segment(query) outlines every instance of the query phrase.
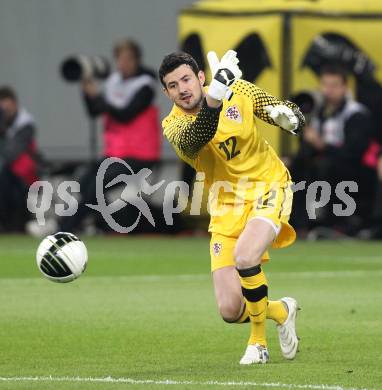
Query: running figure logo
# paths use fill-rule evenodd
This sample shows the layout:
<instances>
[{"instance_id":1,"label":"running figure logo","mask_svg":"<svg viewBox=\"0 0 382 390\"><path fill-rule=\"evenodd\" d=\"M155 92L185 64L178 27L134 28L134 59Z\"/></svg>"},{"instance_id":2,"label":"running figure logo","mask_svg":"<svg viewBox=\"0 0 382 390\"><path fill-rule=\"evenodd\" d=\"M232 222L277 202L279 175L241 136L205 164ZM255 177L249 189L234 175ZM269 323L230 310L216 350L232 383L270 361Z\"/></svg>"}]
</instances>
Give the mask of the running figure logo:
<instances>
[{"instance_id":1,"label":"running figure logo","mask_svg":"<svg viewBox=\"0 0 382 390\"><path fill-rule=\"evenodd\" d=\"M165 180L161 181L152 186L147 180L152 172L149 168L143 168L136 175L127 162L118 158L112 157L104 160L101 164L97 172L96 183L96 192L97 204L87 204L87 206L101 213L102 216L111 229L119 233L130 233L138 224L142 215L155 227L155 222L149 207L145 200L142 198L142 194L151 195L162 186ZM132 174L121 174L105 185L105 188L109 188L119 183L126 184L122 192L120 198L109 204L106 203L104 191L104 180L105 174L110 165L116 163L123 164ZM124 208L128 204L135 206L139 211L137 219L131 226L126 227L122 226L113 218L112 214ZM134 192L132 197L132 189Z\"/></svg>"}]
</instances>

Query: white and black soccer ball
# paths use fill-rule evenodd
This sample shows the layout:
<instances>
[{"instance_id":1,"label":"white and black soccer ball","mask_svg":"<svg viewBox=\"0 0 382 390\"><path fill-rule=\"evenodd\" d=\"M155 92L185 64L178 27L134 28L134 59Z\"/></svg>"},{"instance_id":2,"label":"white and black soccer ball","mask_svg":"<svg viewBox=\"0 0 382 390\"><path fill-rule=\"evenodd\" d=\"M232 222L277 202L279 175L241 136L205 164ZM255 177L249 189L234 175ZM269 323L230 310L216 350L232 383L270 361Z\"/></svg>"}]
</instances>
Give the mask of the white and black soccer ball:
<instances>
[{"instance_id":1,"label":"white and black soccer ball","mask_svg":"<svg viewBox=\"0 0 382 390\"><path fill-rule=\"evenodd\" d=\"M87 249L84 243L77 237L74 234L66 232L59 232L55 234L47 236L40 244L37 250L36 257L38 268L45 277L54 282L65 283L72 281L80 276L85 270L87 265L88 257Z\"/></svg>"}]
</instances>

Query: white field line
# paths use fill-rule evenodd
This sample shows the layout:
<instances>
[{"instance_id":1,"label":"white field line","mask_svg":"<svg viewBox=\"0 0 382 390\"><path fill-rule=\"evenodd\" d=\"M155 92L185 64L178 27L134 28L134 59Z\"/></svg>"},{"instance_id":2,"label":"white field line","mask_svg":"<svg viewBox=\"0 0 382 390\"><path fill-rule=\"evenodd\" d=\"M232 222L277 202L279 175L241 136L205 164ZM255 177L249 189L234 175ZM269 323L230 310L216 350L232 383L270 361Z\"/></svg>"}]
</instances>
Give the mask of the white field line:
<instances>
[{"instance_id":1,"label":"white field line","mask_svg":"<svg viewBox=\"0 0 382 390\"><path fill-rule=\"evenodd\" d=\"M166 380L141 380L129 378L98 377L64 377L42 376L35 377L0 377L0 382L76 382L105 383L125 383L135 385L170 385L215 386L257 387L291 389L302 389L325 390L372 390L365 388L344 387L336 385L316 384L296 384L257 382L241 382L229 381L225 382L221 381L198 381Z\"/></svg>"}]
</instances>

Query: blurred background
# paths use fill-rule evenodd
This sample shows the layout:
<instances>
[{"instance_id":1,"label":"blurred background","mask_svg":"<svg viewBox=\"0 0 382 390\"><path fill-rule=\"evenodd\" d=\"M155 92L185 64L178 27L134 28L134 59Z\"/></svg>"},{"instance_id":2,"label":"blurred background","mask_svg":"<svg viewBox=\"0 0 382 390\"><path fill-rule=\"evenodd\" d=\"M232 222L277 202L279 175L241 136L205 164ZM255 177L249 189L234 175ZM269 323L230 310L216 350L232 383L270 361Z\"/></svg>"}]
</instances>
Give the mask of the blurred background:
<instances>
[{"instance_id":1,"label":"blurred background","mask_svg":"<svg viewBox=\"0 0 382 390\"><path fill-rule=\"evenodd\" d=\"M178 26L177 21L179 13L183 8L192 5L192 0L137 1L112 0L109 4L102 0L68 1L53 0L47 3L42 0L22 1L1 0L0 31L1 35L0 46L2 57L0 68L1 84L9 84L17 90L21 102L34 116L39 127L38 136L39 148L48 159L72 159L85 160L90 157L88 122L81 100L79 83L65 83L61 76L60 65L65 58L78 54L90 56L104 56L111 64L113 60L112 48L116 41L125 37L133 39L142 47L145 64L156 70L165 54L175 50L179 47ZM159 84L157 100L163 114L169 110L170 104L160 94ZM100 154L102 136L100 136Z\"/></svg>"},{"instance_id":2,"label":"blurred background","mask_svg":"<svg viewBox=\"0 0 382 390\"><path fill-rule=\"evenodd\" d=\"M292 222L302 239L353 237L368 239L382 239L382 161L381 154L382 132L379 115L382 98L382 50L378 39L382 33L382 4L376 0L355 0L350 3L342 0L286 0L218 1L165 0L157 1L84 0L80 1L0 0L0 51L2 55L0 65L0 231L6 233L16 231L41 236L58 229L94 234L112 231L99 216L90 212L84 203L95 203L95 173L105 157L122 157L136 173L143 168L151 168L151 182L183 180L192 187L194 172L179 161L161 134L160 122L172 107L163 94L156 75L163 56L173 51L182 50L192 54L209 78L205 55L211 49L221 55L229 48L237 50L244 79L255 83L273 95L296 102L307 117L307 125L300 137L290 137L279 130L258 121L260 129L291 171L294 182L305 182L305 187L316 181L327 181L333 188L332 197L318 211L316 219L310 219L306 209L306 189L296 192ZM208 217L206 210L199 216L190 216L188 207L180 214L174 214L174 223L169 226L163 218L164 191L160 190L146 198L155 220L155 227L143 218L133 232L184 233L194 234L207 229ZM65 180L78 180L81 186L78 211L75 216L56 218L54 206L64 201L57 195L57 187ZM356 212L348 216L334 217L333 203L341 203L333 190L343 180L356 181L359 191L351 194L357 205ZM52 200L36 188L29 191L32 198L46 206L46 224L39 225L27 204L28 189L37 180L48 180L53 185ZM135 207L127 207L113 215L123 227L131 225L137 218ZM123 172L115 166L107 175L110 182ZM116 185L108 194L110 200L121 196ZM176 198L179 204L183 195L180 191Z\"/></svg>"}]
</instances>

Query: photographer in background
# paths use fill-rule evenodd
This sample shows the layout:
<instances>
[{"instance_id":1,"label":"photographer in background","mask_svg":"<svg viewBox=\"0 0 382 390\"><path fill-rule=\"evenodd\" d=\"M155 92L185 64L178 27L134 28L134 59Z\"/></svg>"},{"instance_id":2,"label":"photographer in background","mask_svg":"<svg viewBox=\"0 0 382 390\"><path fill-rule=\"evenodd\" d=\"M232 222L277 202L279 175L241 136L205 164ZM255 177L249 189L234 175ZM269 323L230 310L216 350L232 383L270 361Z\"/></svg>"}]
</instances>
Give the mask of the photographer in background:
<instances>
[{"instance_id":1,"label":"photographer in background","mask_svg":"<svg viewBox=\"0 0 382 390\"><path fill-rule=\"evenodd\" d=\"M0 230L9 232L9 231L22 229L27 215L26 201L26 197L29 185L33 183L37 178L35 156L36 149L35 142L36 127L32 116L27 110L19 106L16 92L11 88L3 85L0 89Z\"/></svg>"},{"instance_id":2,"label":"photographer in background","mask_svg":"<svg viewBox=\"0 0 382 390\"><path fill-rule=\"evenodd\" d=\"M359 198L363 192L370 193L370 187L366 188L368 180L367 168L362 165L362 158L369 144L374 128L370 114L366 107L355 101L349 96L348 81L348 75L343 68L335 64L328 64L322 67L320 74L320 88L321 102L317 104L309 122L303 132L300 147L291 167L292 176L296 182L307 180L307 185L314 181L328 181L333 192L337 184L342 181L354 181L358 183L359 193L351 195L356 198L357 209L359 205ZM310 205L305 205L305 192L299 190L295 195L295 207L292 216L293 224L302 234L311 228L306 209ZM333 215L330 202L318 220L319 225L327 227L344 228L344 225L338 226L339 220ZM347 219L347 230L353 228ZM346 233L354 234L355 232L346 231Z\"/></svg>"},{"instance_id":3,"label":"photographer in background","mask_svg":"<svg viewBox=\"0 0 382 390\"><path fill-rule=\"evenodd\" d=\"M51 221L44 226L39 226L36 222L28 225L28 232L35 236L44 236L56 230L69 231L69 232L81 230L83 220L93 211L85 204L97 204L96 191L96 177L99 166L106 158L115 157L122 159L129 164L132 170L136 173L143 168L150 168L157 162L160 156L160 144L161 136L158 110L154 103L156 84L155 73L144 67L141 62L142 52L138 44L128 39L123 39L115 44L113 51L115 63L115 69L106 80L101 89L94 79L88 77L82 81L82 93L88 115L94 118L102 115L104 147L102 158L97 163L92 163L80 180L80 196L78 210L73 216L61 217L57 222ZM122 164L115 163L108 167L103 181L105 185L121 174L130 174Z\"/></svg>"},{"instance_id":4,"label":"photographer in background","mask_svg":"<svg viewBox=\"0 0 382 390\"><path fill-rule=\"evenodd\" d=\"M77 231L85 216L91 211L85 204L87 203L96 204L96 174L99 166L104 158L117 157L126 161L135 173L145 167L152 167L160 156L160 133L158 109L153 105L156 85L155 73L142 66L142 53L138 44L128 39L123 39L115 44L113 51L116 69L108 78L105 83L102 92L93 79L83 80L82 85L83 95L88 114L92 117L103 116L103 129L104 147L103 158L96 164L92 166L80 181L81 197L77 213L71 217L65 217L60 220L60 228L65 231ZM113 164L108 168L103 183L109 182L120 174L126 172L120 164Z\"/></svg>"},{"instance_id":5,"label":"photographer in background","mask_svg":"<svg viewBox=\"0 0 382 390\"><path fill-rule=\"evenodd\" d=\"M83 81L82 85L84 97L88 113L92 118L104 114L104 153L106 157L117 157L150 162L156 161L159 157L160 147L160 133L157 108L153 105L156 85L155 73L141 65L141 59L142 55L140 47L134 42L125 38L115 44L113 52L116 66L116 71L109 76L105 83L104 90L100 92L95 81L91 79Z\"/></svg>"},{"instance_id":6,"label":"photographer in background","mask_svg":"<svg viewBox=\"0 0 382 390\"><path fill-rule=\"evenodd\" d=\"M382 239L382 146L381 148L377 165L377 188L372 218L373 218L373 229L372 227L370 238L378 239Z\"/></svg>"},{"instance_id":7,"label":"photographer in background","mask_svg":"<svg viewBox=\"0 0 382 390\"><path fill-rule=\"evenodd\" d=\"M364 162L374 169L376 170L375 189L375 197L370 199L373 205L370 214L369 225L359 233L358 237L362 239L382 239L382 130L380 129L376 133L373 141L364 157Z\"/></svg>"}]
</instances>

